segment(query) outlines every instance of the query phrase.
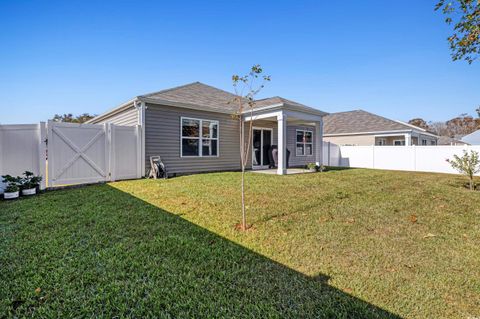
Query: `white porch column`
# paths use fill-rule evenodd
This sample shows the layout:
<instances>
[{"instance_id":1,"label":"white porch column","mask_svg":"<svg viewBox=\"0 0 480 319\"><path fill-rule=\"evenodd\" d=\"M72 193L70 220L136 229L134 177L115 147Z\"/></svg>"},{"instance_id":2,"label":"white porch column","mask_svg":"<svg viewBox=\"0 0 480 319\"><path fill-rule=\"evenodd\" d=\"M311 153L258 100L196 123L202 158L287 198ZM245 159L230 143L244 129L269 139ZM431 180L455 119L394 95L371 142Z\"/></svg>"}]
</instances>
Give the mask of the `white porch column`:
<instances>
[{"instance_id":1,"label":"white porch column","mask_svg":"<svg viewBox=\"0 0 480 319\"><path fill-rule=\"evenodd\" d=\"M319 166L323 164L323 121L317 121L319 122L315 122L315 157L316 165Z\"/></svg>"},{"instance_id":2,"label":"white porch column","mask_svg":"<svg viewBox=\"0 0 480 319\"><path fill-rule=\"evenodd\" d=\"M411 135L412 134L409 133L405 134L405 146L410 146L412 144L411 141Z\"/></svg>"},{"instance_id":3,"label":"white porch column","mask_svg":"<svg viewBox=\"0 0 480 319\"><path fill-rule=\"evenodd\" d=\"M286 166L286 149L287 139L286 135L287 127L286 121L287 117L283 112L277 116L278 130L278 163L277 174L282 175L286 174L287 167Z\"/></svg>"}]
</instances>

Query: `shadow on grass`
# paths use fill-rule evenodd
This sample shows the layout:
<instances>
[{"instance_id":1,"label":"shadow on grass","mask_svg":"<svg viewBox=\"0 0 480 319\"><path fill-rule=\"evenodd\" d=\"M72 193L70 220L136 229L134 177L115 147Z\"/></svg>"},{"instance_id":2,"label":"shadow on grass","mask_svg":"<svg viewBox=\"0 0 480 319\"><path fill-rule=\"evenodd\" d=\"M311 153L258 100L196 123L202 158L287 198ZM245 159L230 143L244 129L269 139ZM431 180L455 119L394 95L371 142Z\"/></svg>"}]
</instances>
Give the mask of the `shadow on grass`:
<instances>
[{"instance_id":1,"label":"shadow on grass","mask_svg":"<svg viewBox=\"0 0 480 319\"><path fill-rule=\"evenodd\" d=\"M0 317L20 316L59 317L177 317L264 318L268 317L295 318L399 318L397 316L330 286L328 276L308 277L157 207L107 185L97 185L83 188L50 192L33 198L9 203L0 203L3 212L0 221L4 235L0 241L0 263L6 265L0 273L0 310Z\"/></svg>"},{"instance_id":2,"label":"shadow on grass","mask_svg":"<svg viewBox=\"0 0 480 319\"><path fill-rule=\"evenodd\" d=\"M331 171L337 171L350 170L354 170L358 168L353 167L337 166L326 166L326 170L325 170L326 172Z\"/></svg>"}]
</instances>

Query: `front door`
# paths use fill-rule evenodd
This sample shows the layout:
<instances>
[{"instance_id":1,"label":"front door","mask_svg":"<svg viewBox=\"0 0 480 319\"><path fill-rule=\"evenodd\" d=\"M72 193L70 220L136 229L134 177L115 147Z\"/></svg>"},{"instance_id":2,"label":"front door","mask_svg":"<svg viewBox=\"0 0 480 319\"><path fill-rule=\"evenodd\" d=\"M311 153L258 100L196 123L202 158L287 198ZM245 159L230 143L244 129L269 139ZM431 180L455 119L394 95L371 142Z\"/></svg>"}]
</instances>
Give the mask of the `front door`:
<instances>
[{"instance_id":1,"label":"front door","mask_svg":"<svg viewBox=\"0 0 480 319\"><path fill-rule=\"evenodd\" d=\"M264 169L270 166L269 154L273 136L272 129L264 128L253 128L252 141L252 169Z\"/></svg>"}]
</instances>

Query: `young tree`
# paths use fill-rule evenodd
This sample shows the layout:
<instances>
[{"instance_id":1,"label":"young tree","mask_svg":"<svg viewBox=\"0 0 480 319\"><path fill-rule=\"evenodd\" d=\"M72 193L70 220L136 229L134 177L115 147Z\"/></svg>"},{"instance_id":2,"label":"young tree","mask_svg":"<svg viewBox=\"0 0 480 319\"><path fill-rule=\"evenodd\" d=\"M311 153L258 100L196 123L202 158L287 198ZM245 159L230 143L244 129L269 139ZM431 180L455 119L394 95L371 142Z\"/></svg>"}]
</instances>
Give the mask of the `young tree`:
<instances>
[{"instance_id":1,"label":"young tree","mask_svg":"<svg viewBox=\"0 0 480 319\"><path fill-rule=\"evenodd\" d=\"M249 111L252 117L255 104L255 96L263 89L266 82L270 80L270 76L262 75L263 71L260 65L254 65L251 69L249 73L243 76L235 75L232 76L232 82L234 89L235 97L233 102L238 107L237 111L234 115L239 124L240 150L241 178L241 199L242 221L240 227L243 231L247 230L246 212L245 203L245 171L248 159L251 144L253 128L253 120L249 121L247 131L245 131L245 124L243 120L243 115ZM248 132L247 140L245 143L246 133ZM257 80L261 80L261 82L257 84Z\"/></svg>"},{"instance_id":2,"label":"young tree","mask_svg":"<svg viewBox=\"0 0 480 319\"><path fill-rule=\"evenodd\" d=\"M465 60L470 64L476 59L477 59L480 53L480 0L451 0L453 1L439 0L435 7L435 10L441 10L447 16L445 20L448 25L454 23L454 32L448 39L452 52L452 58L454 61L459 60Z\"/></svg>"},{"instance_id":3,"label":"young tree","mask_svg":"<svg viewBox=\"0 0 480 319\"><path fill-rule=\"evenodd\" d=\"M475 151L471 151L470 154L465 150L463 156L454 155L452 159L446 159L451 164L452 168L465 175L469 178L469 186L470 190L474 190L474 175L480 172L480 162L479 153Z\"/></svg>"}]
</instances>

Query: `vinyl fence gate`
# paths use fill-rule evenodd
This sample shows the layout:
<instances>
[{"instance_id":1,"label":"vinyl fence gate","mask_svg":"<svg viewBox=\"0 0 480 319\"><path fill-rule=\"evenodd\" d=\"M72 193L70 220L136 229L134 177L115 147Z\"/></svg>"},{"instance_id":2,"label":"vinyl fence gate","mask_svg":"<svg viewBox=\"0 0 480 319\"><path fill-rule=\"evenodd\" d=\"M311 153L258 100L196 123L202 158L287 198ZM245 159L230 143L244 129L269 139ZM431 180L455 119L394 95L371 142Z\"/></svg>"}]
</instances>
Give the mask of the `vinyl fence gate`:
<instances>
[{"instance_id":1,"label":"vinyl fence gate","mask_svg":"<svg viewBox=\"0 0 480 319\"><path fill-rule=\"evenodd\" d=\"M62 185L94 183L98 182L140 178L142 174L141 169L141 126L118 126L110 123L100 124L78 124L49 121L48 126L47 160L48 186L53 187Z\"/></svg>"}]
</instances>

